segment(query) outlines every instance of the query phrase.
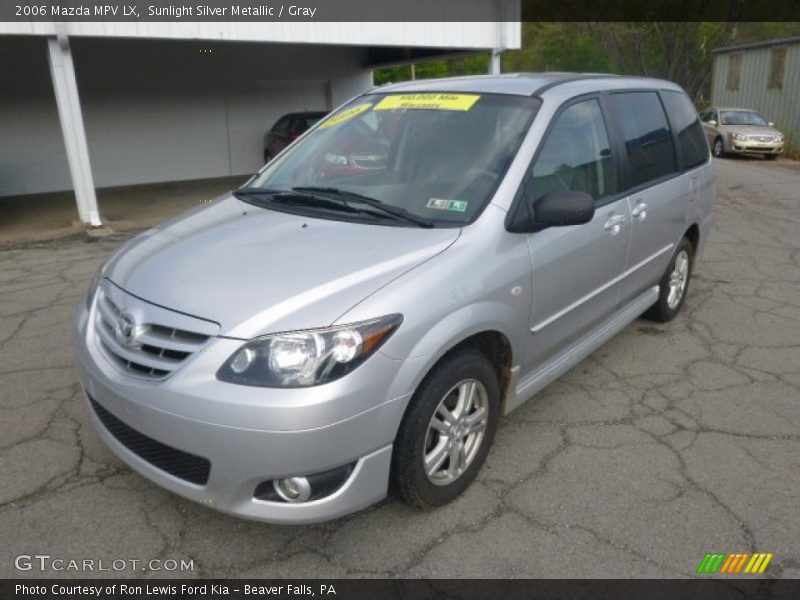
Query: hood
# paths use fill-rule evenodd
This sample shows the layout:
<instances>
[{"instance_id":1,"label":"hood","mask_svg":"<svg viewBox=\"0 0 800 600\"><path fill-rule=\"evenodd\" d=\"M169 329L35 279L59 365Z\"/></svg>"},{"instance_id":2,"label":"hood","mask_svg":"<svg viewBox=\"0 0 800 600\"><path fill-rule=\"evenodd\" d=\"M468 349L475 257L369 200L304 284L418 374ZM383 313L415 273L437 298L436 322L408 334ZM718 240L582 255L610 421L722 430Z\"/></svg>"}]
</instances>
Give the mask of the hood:
<instances>
[{"instance_id":1,"label":"hood","mask_svg":"<svg viewBox=\"0 0 800 600\"><path fill-rule=\"evenodd\" d=\"M778 130L772 127L767 126L747 125L722 125L721 128L728 133L736 133L746 135L766 135L775 136L781 134Z\"/></svg>"},{"instance_id":2,"label":"hood","mask_svg":"<svg viewBox=\"0 0 800 600\"><path fill-rule=\"evenodd\" d=\"M111 259L105 270L105 276L126 291L154 304L220 323L222 336L249 338L265 333L327 326L361 300L395 278L444 250L457 239L460 229L429 229L360 224L304 217L261 208L228 197L149 231L134 239Z\"/></svg>"}]
</instances>

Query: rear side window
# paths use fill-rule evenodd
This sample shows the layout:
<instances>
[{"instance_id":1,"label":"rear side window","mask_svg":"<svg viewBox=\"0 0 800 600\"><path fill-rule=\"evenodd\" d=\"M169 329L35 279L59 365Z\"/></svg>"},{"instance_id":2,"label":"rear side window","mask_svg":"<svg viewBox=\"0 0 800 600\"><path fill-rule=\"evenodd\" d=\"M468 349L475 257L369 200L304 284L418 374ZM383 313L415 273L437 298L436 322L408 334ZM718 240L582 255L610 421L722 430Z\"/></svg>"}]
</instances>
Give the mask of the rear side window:
<instances>
[{"instance_id":1,"label":"rear side window","mask_svg":"<svg viewBox=\"0 0 800 600\"><path fill-rule=\"evenodd\" d=\"M603 116L598 101L594 99L572 104L560 114L551 129L533 168L531 183L534 201L546 194L555 191L578 191L587 193L598 200L615 192L615 179L609 141Z\"/></svg>"},{"instance_id":2,"label":"rear side window","mask_svg":"<svg viewBox=\"0 0 800 600\"><path fill-rule=\"evenodd\" d=\"M610 97L611 105L621 126L629 164L629 187L634 187L660 178L677 171L677 161L671 133L661 102L655 92L614 93Z\"/></svg>"},{"instance_id":3,"label":"rear side window","mask_svg":"<svg viewBox=\"0 0 800 600\"><path fill-rule=\"evenodd\" d=\"M322 117L322 115L303 115L299 120L298 131L303 132L307 130L318 122Z\"/></svg>"},{"instance_id":4,"label":"rear side window","mask_svg":"<svg viewBox=\"0 0 800 600\"><path fill-rule=\"evenodd\" d=\"M286 134L290 131L290 127L293 117L292 115L286 115L277 121L272 130L272 132L279 134Z\"/></svg>"},{"instance_id":5,"label":"rear side window","mask_svg":"<svg viewBox=\"0 0 800 600\"><path fill-rule=\"evenodd\" d=\"M691 102L683 93L671 91L663 91L662 96L673 130L677 133L681 167L685 169L700 165L708 160L708 148L706 138L702 126Z\"/></svg>"}]
</instances>

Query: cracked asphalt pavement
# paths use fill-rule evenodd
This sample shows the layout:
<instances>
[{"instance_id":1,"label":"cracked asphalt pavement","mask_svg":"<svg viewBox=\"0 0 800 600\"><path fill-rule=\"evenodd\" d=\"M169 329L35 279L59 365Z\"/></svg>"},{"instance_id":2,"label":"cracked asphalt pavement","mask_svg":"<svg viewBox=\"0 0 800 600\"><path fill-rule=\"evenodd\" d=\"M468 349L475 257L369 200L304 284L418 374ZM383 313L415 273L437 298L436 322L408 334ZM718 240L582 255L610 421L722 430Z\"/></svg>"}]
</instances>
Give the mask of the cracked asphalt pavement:
<instances>
[{"instance_id":1,"label":"cracked asphalt pavement","mask_svg":"<svg viewBox=\"0 0 800 600\"><path fill-rule=\"evenodd\" d=\"M775 553L766 575L800 578L800 206L800 169L796 163L734 159L717 161L718 189L714 227L704 259L697 266L682 315L666 326L639 320L549 388L503 420L488 461L474 485L455 504L424 513L391 499L361 513L316 526L275 526L234 519L172 495L129 470L107 450L95 432L72 365L70 318L97 266L123 239L61 241L0 250L0 576L92 576L98 573L15 571L14 556L41 553L68 559L192 559L195 570L180 575L198 577L692 577L705 552L761 551ZM151 577L165 574L140 570L105 574Z\"/></svg>"}]
</instances>

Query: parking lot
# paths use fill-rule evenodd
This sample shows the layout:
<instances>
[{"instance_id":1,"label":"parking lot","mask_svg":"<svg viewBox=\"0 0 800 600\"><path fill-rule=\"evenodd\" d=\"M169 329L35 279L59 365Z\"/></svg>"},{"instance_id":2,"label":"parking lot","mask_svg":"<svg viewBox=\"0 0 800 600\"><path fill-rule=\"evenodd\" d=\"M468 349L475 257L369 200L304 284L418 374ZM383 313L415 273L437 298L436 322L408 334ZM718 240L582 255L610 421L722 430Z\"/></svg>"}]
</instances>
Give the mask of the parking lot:
<instances>
[{"instance_id":1,"label":"parking lot","mask_svg":"<svg viewBox=\"0 0 800 600\"><path fill-rule=\"evenodd\" d=\"M230 518L170 494L132 472L106 449L93 429L72 364L70 318L98 264L126 238L62 240L0 250L0 506L0 576L166 575L151 569L101 573L16 571L13 558L21 554L45 554L65 559L192 560L195 570L170 575L213 577L679 577L692 575L706 552L757 551L775 553L766 574L778 577L800 577L800 296L800 170L796 162L731 159L716 162L718 189L714 229L704 259L698 264L683 313L666 327L640 320L501 423L492 452L477 482L455 504L425 513L390 499L364 512L318 526L273 526Z\"/></svg>"}]
</instances>

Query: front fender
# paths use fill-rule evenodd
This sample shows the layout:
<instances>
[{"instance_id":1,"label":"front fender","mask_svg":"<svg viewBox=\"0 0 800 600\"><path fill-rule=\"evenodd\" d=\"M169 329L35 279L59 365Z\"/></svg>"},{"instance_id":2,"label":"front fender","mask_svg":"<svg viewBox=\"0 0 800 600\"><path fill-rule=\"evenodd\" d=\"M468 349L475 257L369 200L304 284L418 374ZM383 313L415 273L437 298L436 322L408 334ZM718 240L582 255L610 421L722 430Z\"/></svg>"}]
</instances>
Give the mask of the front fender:
<instances>
[{"instance_id":1,"label":"front fender","mask_svg":"<svg viewBox=\"0 0 800 600\"><path fill-rule=\"evenodd\" d=\"M498 332L508 338L512 351L512 364L516 364L520 361L516 355L519 348L523 347L520 338L520 329L513 326L520 316L512 306L496 301L486 301L468 305L448 314L425 332L411 349L405 358L393 353L388 349L380 351L398 362L398 371L391 385L390 394L392 398L415 390L424 378L441 358L450 350L471 336L488 331Z\"/></svg>"}]
</instances>

